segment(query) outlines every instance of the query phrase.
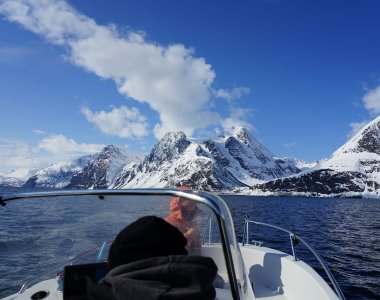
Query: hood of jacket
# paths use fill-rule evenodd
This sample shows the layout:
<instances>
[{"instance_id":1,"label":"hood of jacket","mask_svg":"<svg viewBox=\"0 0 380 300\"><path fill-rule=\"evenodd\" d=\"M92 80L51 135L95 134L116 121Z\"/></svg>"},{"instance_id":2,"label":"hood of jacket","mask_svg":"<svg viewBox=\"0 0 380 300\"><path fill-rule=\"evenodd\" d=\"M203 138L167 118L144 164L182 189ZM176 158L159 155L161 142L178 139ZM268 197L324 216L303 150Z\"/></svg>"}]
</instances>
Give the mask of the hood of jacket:
<instances>
[{"instance_id":1,"label":"hood of jacket","mask_svg":"<svg viewBox=\"0 0 380 300\"><path fill-rule=\"evenodd\" d=\"M211 258L198 256L172 255L174 256L156 257L142 260L120 266L113 269L105 276L101 283L93 283L87 284L87 288L89 299L96 300L102 299L105 300L138 300L142 299L149 300L173 300L177 299L190 300L201 300L215 299L216 294L215 289L212 284L216 277L217 271L217 266Z\"/></svg>"}]
</instances>

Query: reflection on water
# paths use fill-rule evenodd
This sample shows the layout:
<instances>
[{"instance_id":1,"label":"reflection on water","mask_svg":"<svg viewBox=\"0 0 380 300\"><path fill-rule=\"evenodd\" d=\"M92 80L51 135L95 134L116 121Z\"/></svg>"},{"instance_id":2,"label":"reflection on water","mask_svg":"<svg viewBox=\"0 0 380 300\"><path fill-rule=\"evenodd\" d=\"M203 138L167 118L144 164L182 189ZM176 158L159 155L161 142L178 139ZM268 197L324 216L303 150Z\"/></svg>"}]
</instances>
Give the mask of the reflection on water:
<instances>
[{"instance_id":1,"label":"reflection on water","mask_svg":"<svg viewBox=\"0 0 380 300\"><path fill-rule=\"evenodd\" d=\"M141 200L137 197L131 201L124 201L116 198L112 201L89 199L83 202L72 199L59 200L59 205L54 201L39 200L10 202L6 207L0 207L0 298L18 290L27 276L32 277L56 264L64 262L87 249L102 245L103 241L111 241L117 233L129 223L144 215L153 215L165 216L168 212L168 202L147 202L143 210L139 209ZM231 210L239 243L242 237L245 214L248 213L251 219L279 226L292 231L304 239L321 254L328 264L341 287L347 299L376 299L380 292L380 238L378 233L380 228L380 201L373 200L257 197L239 196L223 196ZM251 234L250 239L264 241L266 245L290 253L289 237L285 234L269 228L264 228L252 225L250 229ZM297 249L297 254L317 269L321 269L317 263L311 259L307 250L300 245ZM261 270L249 270L254 273Z\"/></svg>"}]
</instances>

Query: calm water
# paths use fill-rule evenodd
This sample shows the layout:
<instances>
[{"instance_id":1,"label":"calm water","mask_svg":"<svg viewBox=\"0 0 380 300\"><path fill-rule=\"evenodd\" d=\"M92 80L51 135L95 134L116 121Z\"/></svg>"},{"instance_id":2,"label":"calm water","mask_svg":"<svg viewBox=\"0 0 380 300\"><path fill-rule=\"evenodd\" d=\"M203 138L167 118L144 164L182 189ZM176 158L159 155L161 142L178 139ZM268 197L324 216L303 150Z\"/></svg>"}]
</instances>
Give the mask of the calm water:
<instances>
[{"instance_id":1,"label":"calm water","mask_svg":"<svg viewBox=\"0 0 380 300\"><path fill-rule=\"evenodd\" d=\"M317 250L328 264L344 293L347 299L380 299L380 200L340 199L292 198L233 196L223 196L231 210L235 225L237 237L241 242L245 214L248 213L251 219L279 226L292 231L301 237ZM38 274L53 262L65 261L62 252L78 253L79 249L88 249L99 244L99 236L113 236L116 229L114 222L110 225L105 217L108 212L102 203L96 202L85 211L81 210L79 206L62 203L58 206L53 203L41 205L30 205L27 201L20 202L0 208L0 298L17 291L24 280L24 272L34 272ZM271 229L265 229L252 225L250 239L264 241L266 245L286 252L290 251L288 236ZM300 244L296 249L300 257L320 271L318 264ZM123 228L125 219L130 212L127 207L125 216L116 227ZM62 229L64 225L75 233L67 237ZM50 249L45 245L58 243L58 248ZM116 203L113 209L118 210L124 204ZM47 217L40 220L39 216L48 211ZM27 225L33 221L33 231ZM16 256L12 255L16 250L21 253ZM80 226L88 227L76 230ZM145 212L150 215L155 212ZM41 263L41 256L45 258Z\"/></svg>"}]
</instances>

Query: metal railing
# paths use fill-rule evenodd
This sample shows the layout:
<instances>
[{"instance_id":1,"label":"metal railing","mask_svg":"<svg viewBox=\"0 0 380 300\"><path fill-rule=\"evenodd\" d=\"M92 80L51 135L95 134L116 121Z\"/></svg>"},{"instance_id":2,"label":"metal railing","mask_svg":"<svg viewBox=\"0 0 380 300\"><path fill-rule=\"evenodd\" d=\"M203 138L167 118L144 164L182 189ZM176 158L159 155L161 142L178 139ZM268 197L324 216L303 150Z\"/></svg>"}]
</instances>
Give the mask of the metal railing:
<instances>
[{"instance_id":1,"label":"metal railing","mask_svg":"<svg viewBox=\"0 0 380 300\"><path fill-rule=\"evenodd\" d=\"M253 224L260 225L276 229L289 234L289 235L294 262L298 260L296 252L295 247L300 242L310 251L319 262L323 268L327 275L339 299L346 300L344 295L334 277L327 265L319 254L308 243L298 236L292 232L277 226L261 222L250 220L248 215L246 215L243 233L242 245L249 244L249 224ZM257 241L254 241L256 246Z\"/></svg>"}]
</instances>

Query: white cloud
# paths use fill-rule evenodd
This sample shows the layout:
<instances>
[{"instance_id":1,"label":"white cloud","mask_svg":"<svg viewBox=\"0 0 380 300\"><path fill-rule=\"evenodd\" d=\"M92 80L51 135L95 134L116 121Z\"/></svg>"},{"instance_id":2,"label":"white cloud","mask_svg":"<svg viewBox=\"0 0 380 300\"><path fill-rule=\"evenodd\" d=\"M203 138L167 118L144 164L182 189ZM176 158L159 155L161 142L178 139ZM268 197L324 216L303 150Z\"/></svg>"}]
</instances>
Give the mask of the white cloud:
<instances>
[{"instance_id":1,"label":"white cloud","mask_svg":"<svg viewBox=\"0 0 380 300\"><path fill-rule=\"evenodd\" d=\"M4 174L16 169L23 168L33 167L35 164L35 159L33 159L33 155L34 151L33 147L26 143L22 141L7 139L0 139L0 168L1 166L0 172Z\"/></svg>"},{"instance_id":2,"label":"white cloud","mask_svg":"<svg viewBox=\"0 0 380 300\"><path fill-rule=\"evenodd\" d=\"M14 170L23 169L37 169L42 168L57 162L76 158L82 155L91 154L98 152L105 146L103 145L78 143L73 140L62 135L51 135L41 140L37 146L29 144L24 141L0 138L0 173L6 174Z\"/></svg>"},{"instance_id":3,"label":"white cloud","mask_svg":"<svg viewBox=\"0 0 380 300\"><path fill-rule=\"evenodd\" d=\"M125 138L129 138L133 137L137 138L146 136L148 133L148 126L147 121L145 116L141 115L137 108L132 108L130 109L124 106L118 107L120 108L113 107L110 112L103 111L97 112L92 112L88 107L83 107L81 111L86 117L88 121L94 124L104 133L110 135L114 135Z\"/></svg>"},{"instance_id":4,"label":"white cloud","mask_svg":"<svg viewBox=\"0 0 380 300\"><path fill-rule=\"evenodd\" d=\"M102 78L111 79L116 83L119 92L142 103L146 103L159 114L160 122L154 126L154 134L159 137L167 131L181 130L191 137L195 129L204 128L217 122L221 117L216 113L209 110L210 97L213 92L211 86L215 78L215 74L210 65L206 63L205 59L194 56L194 50L179 44L163 46L147 41L143 33L139 32L131 32L126 36L121 34L115 26L100 26L93 20L79 13L63 0L3 0L0 6L0 12L9 19L42 36L52 43L64 46L68 51L68 58L74 64L94 73ZM223 97L231 100L247 92L248 88L237 88L230 91L220 90L219 94ZM103 128L107 126L102 122Z\"/></svg>"},{"instance_id":5,"label":"white cloud","mask_svg":"<svg viewBox=\"0 0 380 300\"><path fill-rule=\"evenodd\" d=\"M84 16L79 14L65 2L61 0L3 0L0 6L0 13L4 14L10 21L16 22L22 25L27 29L36 33L44 36L50 41L56 44L65 45L69 39L76 38L86 38L96 29L96 25L94 21Z\"/></svg>"},{"instance_id":6,"label":"white cloud","mask_svg":"<svg viewBox=\"0 0 380 300\"><path fill-rule=\"evenodd\" d=\"M365 83L363 87L366 92L362 98L362 99L364 106L367 110L370 115L376 115L380 113L380 85L375 88L371 90L368 88L366 84ZM369 120L363 120L365 121L357 122L353 122L348 125L351 127L351 131L347 134L347 138L350 139L354 136L366 125L371 121Z\"/></svg>"},{"instance_id":7,"label":"white cloud","mask_svg":"<svg viewBox=\"0 0 380 300\"><path fill-rule=\"evenodd\" d=\"M375 114L380 113L380 84L379 86L369 91L363 96L363 100L365 107L370 113Z\"/></svg>"},{"instance_id":8,"label":"white cloud","mask_svg":"<svg viewBox=\"0 0 380 300\"><path fill-rule=\"evenodd\" d=\"M249 94L251 92L250 88L246 87L238 87L231 90L220 89L215 91L214 90L214 95L218 98L222 98L228 101L232 101L238 99L243 95L245 94Z\"/></svg>"},{"instance_id":9,"label":"white cloud","mask_svg":"<svg viewBox=\"0 0 380 300\"><path fill-rule=\"evenodd\" d=\"M102 150L105 145L99 144L92 144L78 143L74 140L63 135L59 134L55 134L45 138L39 142L38 148L49 152L55 154L75 154L77 155L94 153Z\"/></svg>"},{"instance_id":10,"label":"white cloud","mask_svg":"<svg viewBox=\"0 0 380 300\"><path fill-rule=\"evenodd\" d=\"M230 133L234 131L236 128L243 127L250 131L256 131L256 130L253 126L247 119L249 117L253 114L253 110L251 109L247 109L232 107L230 107L230 116L220 121L221 125L226 133Z\"/></svg>"}]
</instances>

